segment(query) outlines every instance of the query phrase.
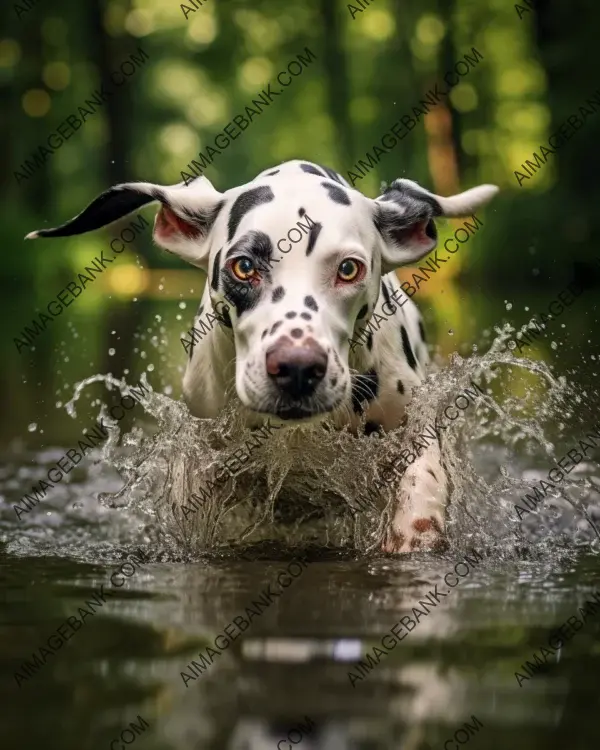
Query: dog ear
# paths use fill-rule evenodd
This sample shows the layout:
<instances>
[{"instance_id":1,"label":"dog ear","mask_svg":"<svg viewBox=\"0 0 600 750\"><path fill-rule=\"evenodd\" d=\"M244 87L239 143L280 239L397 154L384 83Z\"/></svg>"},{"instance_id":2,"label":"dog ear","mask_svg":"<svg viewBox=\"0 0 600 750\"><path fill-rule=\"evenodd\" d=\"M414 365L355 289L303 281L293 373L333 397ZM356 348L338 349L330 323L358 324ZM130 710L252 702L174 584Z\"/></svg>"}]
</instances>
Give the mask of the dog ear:
<instances>
[{"instance_id":1,"label":"dog ear","mask_svg":"<svg viewBox=\"0 0 600 750\"><path fill-rule=\"evenodd\" d=\"M499 190L495 185L481 185L456 195L446 198L432 194L411 180L399 179L393 182L382 195L375 200L375 224L384 241L382 256L382 269L384 274L402 265L416 262L433 249L437 243L437 231L433 219L442 216L447 218L469 216L477 209L489 202Z\"/></svg>"},{"instance_id":2,"label":"dog ear","mask_svg":"<svg viewBox=\"0 0 600 750\"><path fill-rule=\"evenodd\" d=\"M194 180L187 185L181 183L171 186L163 186L142 182L125 183L110 188L95 199L78 215L64 224L52 229L42 229L27 234L26 239L41 237L64 237L83 234L108 225L153 202L158 202L162 204L155 218L153 237L157 244L194 265L206 269L209 244L206 240L223 202L222 196L204 176Z\"/></svg>"}]
</instances>

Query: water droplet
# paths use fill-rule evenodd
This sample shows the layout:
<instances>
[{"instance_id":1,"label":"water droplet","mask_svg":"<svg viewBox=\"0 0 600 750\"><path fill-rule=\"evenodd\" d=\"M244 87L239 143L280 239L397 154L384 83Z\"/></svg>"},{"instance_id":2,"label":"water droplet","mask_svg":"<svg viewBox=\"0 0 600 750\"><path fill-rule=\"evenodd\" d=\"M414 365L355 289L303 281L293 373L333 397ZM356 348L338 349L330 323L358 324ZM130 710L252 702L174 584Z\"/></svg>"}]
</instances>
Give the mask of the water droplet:
<instances>
[{"instance_id":1,"label":"water droplet","mask_svg":"<svg viewBox=\"0 0 600 750\"><path fill-rule=\"evenodd\" d=\"M530 308L527 306L525 306L524 309L525 311L529 311Z\"/></svg>"},{"instance_id":2,"label":"water droplet","mask_svg":"<svg viewBox=\"0 0 600 750\"><path fill-rule=\"evenodd\" d=\"M554 341L550 344L552 349L554 350L558 349L558 344Z\"/></svg>"},{"instance_id":3,"label":"water droplet","mask_svg":"<svg viewBox=\"0 0 600 750\"><path fill-rule=\"evenodd\" d=\"M29 432L33 432L37 430L38 425L36 423L32 423L28 425L28 430Z\"/></svg>"},{"instance_id":4,"label":"water droplet","mask_svg":"<svg viewBox=\"0 0 600 750\"><path fill-rule=\"evenodd\" d=\"M179 303L179 308L182 309L186 309L187 305L186 303L182 301L182 302Z\"/></svg>"},{"instance_id":5,"label":"water droplet","mask_svg":"<svg viewBox=\"0 0 600 750\"><path fill-rule=\"evenodd\" d=\"M182 318L183 317L179 314L176 315L176 320L181 320Z\"/></svg>"},{"instance_id":6,"label":"water droplet","mask_svg":"<svg viewBox=\"0 0 600 750\"><path fill-rule=\"evenodd\" d=\"M164 285L162 284L161 283L158 287L158 288L161 292L164 288Z\"/></svg>"},{"instance_id":7,"label":"water droplet","mask_svg":"<svg viewBox=\"0 0 600 750\"><path fill-rule=\"evenodd\" d=\"M506 310L509 311L511 310L513 306L512 303L508 303L507 301L506 306Z\"/></svg>"},{"instance_id":8,"label":"water droplet","mask_svg":"<svg viewBox=\"0 0 600 750\"><path fill-rule=\"evenodd\" d=\"M109 356L114 356L114 355L116 351L114 348L109 348L108 352Z\"/></svg>"},{"instance_id":9,"label":"water droplet","mask_svg":"<svg viewBox=\"0 0 600 750\"><path fill-rule=\"evenodd\" d=\"M449 335L454 335L454 331L451 329L449 329L448 332Z\"/></svg>"},{"instance_id":10,"label":"water droplet","mask_svg":"<svg viewBox=\"0 0 600 750\"><path fill-rule=\"evenodd\" d=\"M154 316L156 321L161 322L162 320L162 316L158 314L157 314Z\"/></svg>"},{"instance_id":11,"label":"water droplet","mask_svg":"<svg viewBox=\"0 0 600 750\"><path fill-rule=\"evenodd\" d=\"M154 366L153 364L149 364L146 369L150 372L154 371Z\"/></svg>"}]
</instances>

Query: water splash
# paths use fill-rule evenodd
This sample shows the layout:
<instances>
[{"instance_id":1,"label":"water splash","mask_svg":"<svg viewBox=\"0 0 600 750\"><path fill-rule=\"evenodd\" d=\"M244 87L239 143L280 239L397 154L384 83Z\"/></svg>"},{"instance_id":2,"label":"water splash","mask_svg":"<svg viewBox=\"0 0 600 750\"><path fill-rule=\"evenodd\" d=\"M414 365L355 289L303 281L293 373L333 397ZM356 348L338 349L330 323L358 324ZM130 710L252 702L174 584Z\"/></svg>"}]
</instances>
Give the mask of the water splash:
<instances>
[{"instance_id":1,"label":"water splash","mask_svg":"<svg viewBox=\"0 0 600 750\"><path fill-rule=\"evenodd\" d=\"M349 432L336 432L326 422L317 429L294 427L275 432L269 440L252 450L250 459L225 481L215 482L215 474L246 444L257 444L253 433L242 424L234 404L216 420L193 418L184 404L155 393L145 410L158 422L152 437L137 429L125 437L128 455L124 458L114 442L106 444L104 459L121 470L127 481L122 490L104 497L113 506L139 509L153 519L162 541L175 551L194 554L268 542L291 547L313 545L344 548L361 552L378 552L395 506L394 485L386 488L376 502L368 491L392 457L411 445L411 440L437 419L464 389L476 382L486 394L449 426L442 437L442 457L453 489L448 519L449 540L454 547L487 546L511 556L517 548L527 547L530 554L546 554L561 541L565 544L591 543L597 536L588 507L598 505L598 473L596 467L586 462L562 482L555 498L548 498L539 512L519 521L513 506L570 446L567 434L583 433L593 425L578 424L574 406L584 401L563 378L555 378L547 365L499 351L514 330L507 323L485 355L453 356L448 365L433 372L413 394L405 426L384 436L354 438ZM189 495L203 495L203 489L211 498L190 511ZM363 513L349 513L359 500Z\"/></svg>"},{"instance_id":2,"label":"water splash","mask_svg":"<svg viewBox=\"0 0 600 750\"><path fill-rule=\"evenodd\" d=\"M545 363L517 357L501 348L515 330L506 323L486 354L452 355L449 364L437 367L414 393L403 428L384 435L357 438L323 423L317 429L297 427L278 430L261 443L241 422L235 403L216 419L196 419L183 403L153 390L136 408L133 427L125 432L111 419L101 398L97 417L115 426L99 452L99 463L89 467L85 482L69 485L69 497L49 500L45 510L71 546L76 535L79 550L88 544L105 534L104 545L146 542L165 559L187 559L268 545L289 551L310 546L378 554L395 506L395 484L388 485L376 499L370 491L391 459L412 445L412 439L437 420L462 391L476 383L485 393L443 432L442 459L452 487L447 529L452 553L471 547L492 549L499 560L525 554L534 557L567 554L582 543L600 549L594 522L600 518L600 476L596 466L584 461L546 499L538 511L518 520L513 507L574 443L572 435L582 436L594 426L583 421L587 395L576 393L563 376L556 378ZM75 418L80 398L92 384L102 382L110 392L106 402L114 404L114 393L128 394L128 383L108 375L96 375L79 382L65 408ZM246 463L208 490L223 468L247 443L254 446ZM189 513L191 493L201 496L205 489L208 499ZM83 530L72 531L73 518L88 522ZM39 538L40 510L35 531Z\"/></svg>"}]
</instances>

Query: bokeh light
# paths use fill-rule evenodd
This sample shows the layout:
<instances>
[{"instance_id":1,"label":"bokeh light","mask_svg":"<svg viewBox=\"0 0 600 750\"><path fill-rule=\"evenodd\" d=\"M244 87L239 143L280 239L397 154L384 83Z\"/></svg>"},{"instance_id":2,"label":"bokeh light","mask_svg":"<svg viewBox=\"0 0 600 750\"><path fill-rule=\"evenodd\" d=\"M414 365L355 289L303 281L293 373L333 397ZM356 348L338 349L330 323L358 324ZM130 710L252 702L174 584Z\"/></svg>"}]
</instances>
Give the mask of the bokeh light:
<instances>
[{"instance_id":1,"label":"bokeh light","mask_svg":"<svg viewBox=\"0 0 600 750\"><path fill-rule=\"evenodd\" d=\"M24 111L31 117L43 117L50 111L51 105L51 99L49 95L45 90L39 89L30 89L22 96L22 106Z\"/></svg>"}]
</instances>

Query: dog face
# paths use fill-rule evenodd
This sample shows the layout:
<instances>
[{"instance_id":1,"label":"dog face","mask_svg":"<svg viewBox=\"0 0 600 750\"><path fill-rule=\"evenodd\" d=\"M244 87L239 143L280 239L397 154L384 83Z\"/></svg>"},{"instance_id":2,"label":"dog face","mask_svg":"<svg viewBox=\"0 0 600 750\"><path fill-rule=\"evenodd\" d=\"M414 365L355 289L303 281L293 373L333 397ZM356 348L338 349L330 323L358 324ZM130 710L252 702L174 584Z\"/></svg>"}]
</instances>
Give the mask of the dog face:
<instances>
[{"instance_id":1,"label":"dog face","mask_svg":"<svg viewBox=\"0 0 600 750\"><path fill-rule=\"evenodd\" d=\"M351 389L348 361L349 341L357 318L364 317L377 301L382 262L377 249L377 232L372 219L371 200L324 175L320 178L300 170L280 170L277 175L260 176L251 185L227 193L222 215L216 223L208 264L211 303L226 325L231 325L235 341L237 394L247 408L287 419L305 419L329 413L348 397Z\"/></svg>"},{"instance_id":2,"label":"dog face","mask_svg":"<svg viewBox=\"0 0 600 750\"><path fill-rule=\"evenodd\" d=\"M448 199L432 195L410 180L395 180L380 198L371 200L349 186L338 174L313 164L295 161L265 172L246 185L219 194L205 178L169 187L138 182L117 186L100 196L78 216L58 229L37 231L27 237L75 235L101 227L155 200L162 204L155 221L154 238L158 244L207 272L210 300L221 324L231 330L235 343L237 392L243 404L252 410L294 420L310 419L329 413L350 396L349 342L356 324L371 314L379 295L381 275L401 265L417 261L436 246L435 216L465 216L490 199L497 189L484 185Z\"/></svg>"}]
</instances>

